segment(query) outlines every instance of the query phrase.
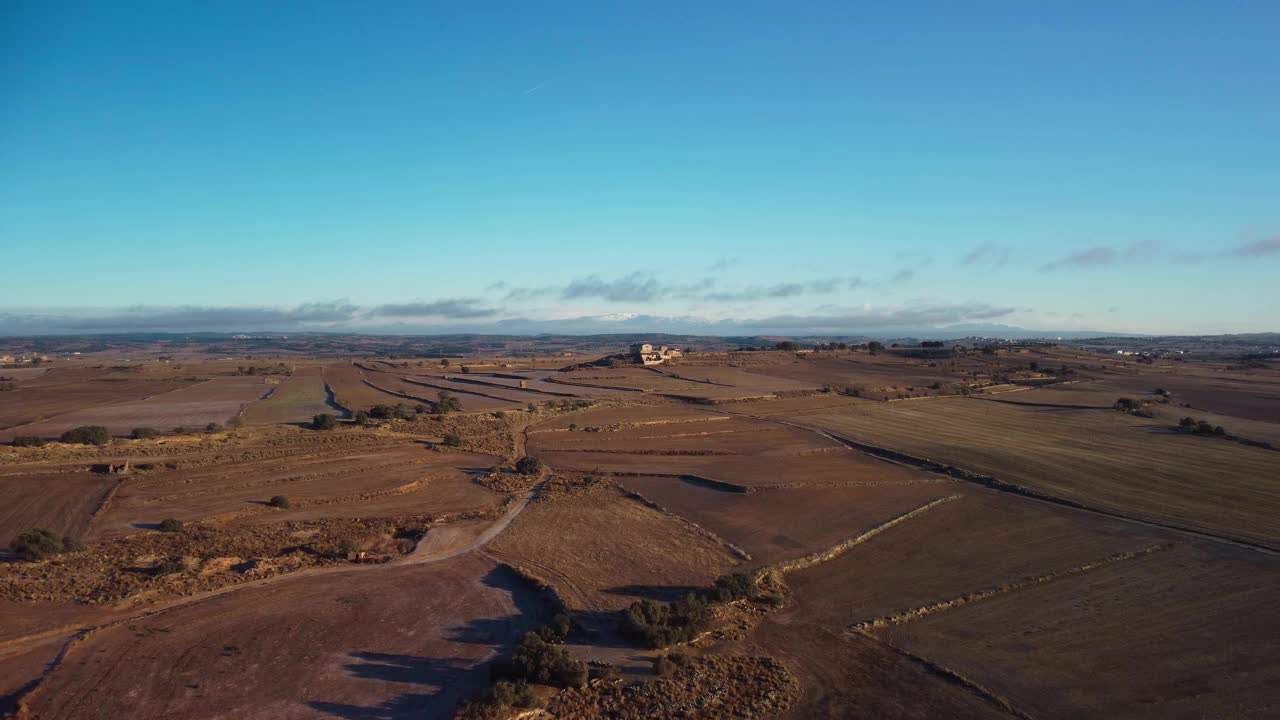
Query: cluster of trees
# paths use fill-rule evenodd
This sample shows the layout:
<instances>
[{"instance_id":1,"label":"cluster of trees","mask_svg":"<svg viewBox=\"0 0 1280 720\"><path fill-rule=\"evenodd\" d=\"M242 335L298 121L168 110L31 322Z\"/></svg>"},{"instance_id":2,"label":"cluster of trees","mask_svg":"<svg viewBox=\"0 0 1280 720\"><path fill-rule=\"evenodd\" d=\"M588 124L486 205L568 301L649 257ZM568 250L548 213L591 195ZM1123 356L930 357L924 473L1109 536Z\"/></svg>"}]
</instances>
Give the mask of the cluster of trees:
<instances>
[{"instance_id":1,"label":"cluster of trees","mask_svg":"<svg viewBox=\"0 0 1280 720\"><path fill-rule=\"evenodd\" d=\"M525 475L538 475L544 470L544 464L540 459L528 456L524 456L517 461L515 465L516 472Z\"/></svg>"},{"instance_id":2,"label":"cluster of trees","mask_svg":"<svg viewBox=\"0 0 1280 720\"><path fill-rule=\"evenodd\" d=\"M623 611L622 632L631 642L644 647L659 648L690 641L708 628L711 618L710 605L706 599L699 594L689 593L683 598L671 603L663 603L645 599L633 603Z\"/></svg>"},{"instance_id":3,"label":"cluster of trees","mask_svg":"<svg viewBox=\"0 0 1280 720\"><path fill-rule=\"evenodd\" d=\"M21 534L11 542L10 549L22 559L30 561L38 561L58 554L83 550L85 546L69 536L59 536L47 529L37 528Z\"/></svg>"},{"instance_id":4,"label":"cluster of trees","mask_svg":"<svg viewBox=\"0 0 1280 720\"><path fill-rule=\"evenodd\" d=\"M436 409L439 414L445 414L462 410L462 404L460 399L453 395L443 390L438 392Z\"/></svg>"},{"instance_id":5,"label":"cluster of trees","mask_svg":"<svg viewBox=\"0 0 1280 720\"><path fill-rule=\"evenodd\" d=\"M744 572L719 577L709 590L688 594L673 603L662 603L646 599L635 602L623 611L622 632L629 640L644 647L659 648L690 641L706 630L712 619L711 606L715 603L724 603L757 597L757 588L753 579Z\"/></svg>"},{"instance_id":6,"label":"cluster of trees","mask_svg":"<svg viewBox=\"0 0 1280 720\"><path fill-rule=\"evenodd\" d=\"M1190 431L1196 434L1222 436L1227 435L1224 427L1220 425L1215 426L1207 421L1203 420L1198 421L1190 417L1182 417L1179 422L1179 428Z\"/></svg>"},{"instance_id":7,"label":"cluster of trees","mask_svg":"<svg viewBox=\"0 0 1280 720\"><path fill-rule=\"evenodd\" d=\"M273 366L240 366L234 374L243 376L292 375L293 369L283 363L278 363Z\"/></svg>"},{"instance_id":8,"label":"cluster of trees","mask_svg":"<svg viewBox=\"0 0 1280 720\"><path fill-rule=\"evenodd\" d=\"M585 662L573 659L561 645L572 630L572 622L566 615L560 614L548 625L534 632L527 633L518 641L509 660L499 662L492 667L491 674L497 681L490 689L463 707L455 717L470 718L500 717L494 711L500 706L520 708L535 708L540 706L540 700L531 687L532 683L564 688L576 688L584 686L592 675Z\"/></svg>"}]
</instances>

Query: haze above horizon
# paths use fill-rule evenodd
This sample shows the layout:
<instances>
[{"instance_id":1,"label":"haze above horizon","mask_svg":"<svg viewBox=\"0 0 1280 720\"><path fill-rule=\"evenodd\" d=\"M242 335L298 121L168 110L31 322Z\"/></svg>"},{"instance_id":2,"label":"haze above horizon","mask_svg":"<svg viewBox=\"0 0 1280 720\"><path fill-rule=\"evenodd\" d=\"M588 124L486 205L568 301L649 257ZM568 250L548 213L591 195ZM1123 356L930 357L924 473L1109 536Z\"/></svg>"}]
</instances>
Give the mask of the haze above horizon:
<instances>
[{"instance_id":1,"label":"haze above horizon","mask_svg":"<svg viewBox=\"0 0 1280 720\"><path fill-rule=\"evenodd\" d=\"M1280 5L1273 3L1078 3L1054 9L1013 2L933 3L903 9L817 2L797 11L761 4L543 4L509 8L414 3L346 4L13 2L0 8L0 242L3 260L0 335L129 331L632 332L833 334L999 324L1046 330L1188 334L1274 331L1280 296L1280 54Z\"/></svg>"}]
</instances>

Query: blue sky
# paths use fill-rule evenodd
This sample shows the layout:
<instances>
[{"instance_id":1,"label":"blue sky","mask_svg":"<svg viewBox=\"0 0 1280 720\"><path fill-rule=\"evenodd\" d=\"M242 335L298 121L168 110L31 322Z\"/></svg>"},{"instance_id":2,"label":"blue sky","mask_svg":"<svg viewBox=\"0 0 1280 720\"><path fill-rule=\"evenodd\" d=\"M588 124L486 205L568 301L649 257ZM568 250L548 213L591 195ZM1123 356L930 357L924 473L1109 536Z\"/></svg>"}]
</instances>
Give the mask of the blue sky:
<instances>
[{"instance_id":1,"label":"blue sky","mask_svg":"<svg viewBox=\"0 0 1280 720\"><path fill-rule=\"evenodd\" d=\"M803 333L995 323L1037 328L1161 332L1275 331L1280 288L1280 4L1272 2L943 3L869 7L848 1L827 3L207 3L3 3L0 17L0 333L142 329L368 329L384 331L661 329Z\"/></svg>"}]
</instances>

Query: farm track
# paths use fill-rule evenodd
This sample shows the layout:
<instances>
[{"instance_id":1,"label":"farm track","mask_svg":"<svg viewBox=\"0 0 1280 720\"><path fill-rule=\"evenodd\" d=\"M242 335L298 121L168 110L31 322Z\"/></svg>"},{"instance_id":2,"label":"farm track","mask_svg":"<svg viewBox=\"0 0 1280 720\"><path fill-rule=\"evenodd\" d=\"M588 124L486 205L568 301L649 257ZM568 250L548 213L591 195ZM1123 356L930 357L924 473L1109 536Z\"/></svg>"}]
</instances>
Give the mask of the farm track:
<instances>
[{"instance_id":1,"label":"farm track","mask_svg":"<svg viewBox=\"0 0 1280 720\"><path fill-rule=\"evenodd\" d=\"M861 632L913 622L946 611L1012 593L1041 586L1058 580L1077 576L1110 566L1116 563L1143 557L1172 548L1174 544L1166 542L1151 545L1136 551L1118 553L1069 568L1024 578L992 587L911 609L894 613L850 626L850 631Z\"/></svg>"},{"instance_id":2,"label":"farm track","mask_svg":"<svg viewBox=\"0 0 1280 720\"><path fill-rule=\"evenodd\" d=\"M66 662L73 649L98 631L157 616L181 608L189 607L229 593L255 588L305 577L334 574L376 571L383 568L430 564L454 558L481 549L496 537L529 505L541 483L533 489L519 496L501 517L466 545L436 554L420 554L417 548L406 556L389 563L377 565L348 565L307 569L239 584L229 585L197 595L182 598L148 610L88 627L69 627L57 628L0 642L0 657L15 655L52 642L63 640L63 647L41 675L21 691L16 700L19 718L25 717L27 704L40 692L45 680Z\"/></svg>"}]
</instances>

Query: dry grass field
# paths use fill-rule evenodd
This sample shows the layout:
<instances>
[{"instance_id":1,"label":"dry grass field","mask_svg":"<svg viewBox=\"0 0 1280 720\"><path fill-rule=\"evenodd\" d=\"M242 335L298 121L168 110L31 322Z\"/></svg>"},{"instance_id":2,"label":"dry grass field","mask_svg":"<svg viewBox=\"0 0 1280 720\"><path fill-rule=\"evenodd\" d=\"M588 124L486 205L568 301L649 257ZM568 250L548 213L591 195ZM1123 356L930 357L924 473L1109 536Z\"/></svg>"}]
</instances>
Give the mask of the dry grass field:
<instances>
[{"instance_id":1,"label":"dry grass field","mask_svg":"<svg viewBox=\"0 0 1280 720\"><path fill-rule=\"evenodd\" d=\"M405 402L415 402L402 397L378 390L366 383L364 374L357 368L348 363L333 363L325 367L322 376L324 381L334 393L334 399L337 404L353 413L359 410L367 410L376 405L392 405Z\"/></svg>"},{"instance_id":2,"label":"dry grass field","mask_svg":"<svg viewBox=\"0 0 1280 720\"><path fill-rule=\"evenodd\" d=\"M203 427L209 423L222 424L265 395L271 388L262 377L217 377L210 380L142 399L95 406L66 412L48 420L0 432L0 442L18 435L31 435L43 437L57 437L67 429L85 425L104 425L115 435L126 435L135 427L146 427L167 430L177 427Z\"/></svg>"},{"instance_id":3,"label":"dry grass field","mask_svg":"<svg viewBox=\"0 0 1280 720\"><path fill-rule=\"evenodd\" d=\"M967 399L862 406L852 411L810 415L796 420L860 442L893 449L979 473L1104 510L1280 548L1280 527L1274 520L1280 510L1280 489L1273 480L1280 474L1280 453L1242 445L1218 438L1176 433L1166 423L1111 411L1029 407Z\"/></svg>"},{"instance_id":4,"label":"dry grass field","mask_svg":"<svg viewBox=\"0 0 1280 720\"><path fill-rule=\"evenodd\" d=\"M1280 635L1280 611L1273 600L1280 595L1280 559L1246 551L1187 542L1165 552L953 609L879 631L896 645L929 658L986 687L997 689L1011 704L1034 718L1122 717L1135 718L1272 717L1278 708L1274 690L1280 683L1280 664L1275 657L1275 638Z\"/></svg>"},{"instance_id":5,"label":"dry grass field","mask_svg":"<svg viewBox=\"0 0 1280 720\"><path fill-rule=\"evenodd\" d=\"M187 605L156 615L94 631L77 644L26 705L32 718L239 718L390 717L448 718L457 702L488 681L483 664L544 618L541 600L510 573L475 555L430 565L368 570L361 569L257 587Z\"/></svg>"},{"instance_id":6,"label":"dry grass field","mask_svg":"<svg viewBox=\"0 0 1280 720\"><path fill-rule=\"evenodd\" d=\"M535 683L535 692L557 716L594 720L635 717L758 718L1265 718L1278 710L1280 596L1280 453L1246 443L1279 441L1273 371L1194 361L1151 365L1061 347L929 359L910 351L706 353L656 368L565 365L593 358L350 360L291 359L293 374L236 375L245 360L132 363L127 369L70 364L20 378L23 389L58 411L41 425L50 437L69 424L106 423L118 436L106 446L0 447L0 540L39 526L81 539L88 547L35 562L0 556L0 711L29 720L72 718L447 718L510 657L519 637L566 608L573 622L562 646L572 657L611 664L621 677L566 691ZM732 572L745 572L755 598L717 600L696 639L669 648L695 660L654 664L666 650L642 647L620 625L621 611L637 600L674 601ZM302 426L316 412L335 412L325 386L350 410L434 400L442 388L462 399L463 411L318 430ZM243 428L126 440L131 427L219 424L243 410ZM1199 436L1172 428L1186 414L1227 428L1226 436ZM1151 400L1149 418L1110 409L1121 395ZM1074 368L1068 382L1026 389L1048 379L1029 364ZM525 710L500 706L489 718L511 720ZM547 466L515 471L527 454ZM821 389L858 387L862 398ZM961 384L988 391L961 398ZM0 418L15 410L0 396Z\"/></svg>"},{"instance_id":7,"label":"dry grass field","mask_svg":"<svg viewBox=\"0 0 1280 720\"><path fill-rule=\"evenodd\" d=\"M193 385L197 380L170 378L161 379L109 377L110 373L99 370L80 371L73 369L54 368L33 381L19 381L18 389L4 393L0 398L0 429L0 441L6 441L16 435L37 434L58 423L39 423L43 420L57 418L74 411L83 411L87 408L141 400Z\"/></svg>"},{"instance_id":8,"label":"dry grass field","mask_svg":"<svg viewBox=\"0 0 1280 720\"><path fill-rule=\"evenodd\" d=\"M508 530L489 546L492 554L525 569L549 583L572 609L588 611L617 610L642 597L670 600L680 597L689 588L704 587L740 561L719 541L677 517L649 507L605 482L593 488L536 502Z\"/></svg>"},{"instance_id":9,"label":"dry grass field","mask_svg":"<svg viewBox=\"0 0 1280 720\"><path fill-rule=\"evenodd\" d=\"M340 417L346 414L344 410L330 402L323 377L323 367L299 368L288 378L284 379L273 387L269 396L248 406L241 417L247 424L262 425L309 422L316 414L329 413Z\"/></svg>"}]
</instances>

